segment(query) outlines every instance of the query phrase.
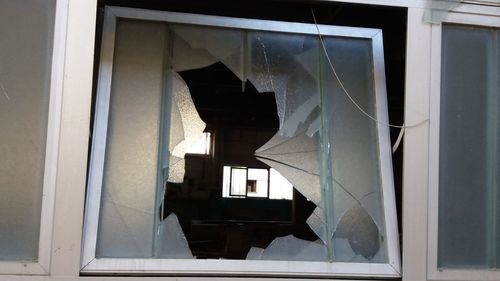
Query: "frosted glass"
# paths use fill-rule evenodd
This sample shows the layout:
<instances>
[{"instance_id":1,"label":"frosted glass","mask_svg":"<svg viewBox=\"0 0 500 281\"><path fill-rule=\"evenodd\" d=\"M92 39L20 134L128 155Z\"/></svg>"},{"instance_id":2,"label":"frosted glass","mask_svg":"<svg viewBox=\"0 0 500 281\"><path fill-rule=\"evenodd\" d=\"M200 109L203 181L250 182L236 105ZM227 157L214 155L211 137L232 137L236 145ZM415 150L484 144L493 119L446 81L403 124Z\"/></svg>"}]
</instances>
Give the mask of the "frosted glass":
<instances>
[{"instance_id":1,"label":"frosted glass","mask_svg":"<svg viewBox=\"0 0 500 281\"><path fill-rule=\"evenodd\" d=\"M55 0L32 0L20 1L0 0L0 133L0 260L14 260L33 261L38 259L38 251L41 205L49 95L54 17L55 17Z\"/></svg>"},{"instance_id":2,"label":"frosted glass","mask_svg":"<svg viewBox=\"0 0 500 281\"><path fill-rule=\"evenodd\" d=\"M499 109L500 105L498 77L500 66L498 55L500 50L497 38L500 33L492 29L462 26L444 25L442 36L442 60L440 129L439 206L438 263L440 267L498 267L499 239L497 226L499 217L498 196L500 187L499 150Z\"/></svg>"},{"instance_id":3,"label":"frosted glass","mask_svg":"<svg viewBox=\"0 0 500 281\"><path fill-rule=\"evenodd\" d=\"M326 97L325 101L322 105L329 115L329 138L333 169L333 215L335 227L346 215L359 217L348 221L365 224L364 226L354 225L350 226L359 229L369 228L369 231L362 232L363 236L359 236L360 232L354 231L350 233L359 237L349 237L358 241L358 245L351 244L356 256L366 258L357 260L359 262L385 262L385 223L383 218L381 170L380 163L377 123L363 115L351 102L340 87L331 70L326 60L322 58L321 71L322 90ZM373 62L371 41L364 39L334 38L326 38L325 42L326 48L339 76L350 95L365 111L376 118L375 83L373 73ZM335 256L337 261L349 261L353 259L350 254L337 250ZM333 240L343 238L339 228ZM359 249L360 244L366 245L366 249ZM360 208L366 212L352 212ZM374 231L373 226L378 227L378 231ZM376 248L374 244L381 246Z\"/></svg>"},{"instance_id":4,"label":"frosted glass","mask_svg":"<svg viewBox=\"0 0 500 281\"><path fill-rule=\"evenodd\" d=\"M243 42L245 34L243 30L183 25L171 24L170 28L175 35L174 42L174 49L172 63L173 69L177 71L203 67L221 60L235 75L243 81L246 81L245 72L243 65L243 58L245 51ZM191 47L189 48L181 48L183 42Z\"/></svg>"},{"instance_id":5,"label":"frosted glass","mask_svg":"<svg viewBox=\"0 0 500 281\"><path fill-rule=\"evenodd\" d=\"M166 26L160 23L129 21L118 21L117 25L108 130L101 204L96 253L96 257L152 257L155 196L157 181L157 171L160 109L163 86L163 56Z\"/></svg>"},{"instance_id":6,"label":"frosted glass","mask_svg":"<svg viewBox=\"0 0 500 281\"><path fill-rule=\"evenodd\" d=\"M294 112L297 107L301 105L317 90L316 85L316 81L311 76L315 76L317 71L318 55L317 57L318 46L316 37L303 35L266 32L248 32L248 38L250 54L249 69L248 78L259 92L274 92L277 105L277 109L281 127L288 116ZM290 93L290 90L295 90L298 86L304 91L300 94Z\"/></svg>"},{"instance_id":7,"label":"frosted glass","mask_svg":"<svg viewBox=\"0 0 500 281\"><path fill-rule=\"evenodd\" d=\"M331 70L315 36L291 35L260 32L250 33L252 45L252 65L250 78L259 91L274 91L282 123L279 132L255 152L257 158L278 171L301 193L318 206L306 222L326 246L332 240L334 253L331 260L350 262L386 262L385 241L385 223L383 217L381 172L377 124L360 112L343 93ZM370 114L376 117L375 84L371 40L333 37L325 37L326 48L344 84L354 99ZM320 182L320 172L328 172L328 168L320 165L320 131L329 133L326 138L331 155L333 196L329 198L324 184ZM320 114L322 110L328 127L322 128Z\"/></svg>"}]
</instances>

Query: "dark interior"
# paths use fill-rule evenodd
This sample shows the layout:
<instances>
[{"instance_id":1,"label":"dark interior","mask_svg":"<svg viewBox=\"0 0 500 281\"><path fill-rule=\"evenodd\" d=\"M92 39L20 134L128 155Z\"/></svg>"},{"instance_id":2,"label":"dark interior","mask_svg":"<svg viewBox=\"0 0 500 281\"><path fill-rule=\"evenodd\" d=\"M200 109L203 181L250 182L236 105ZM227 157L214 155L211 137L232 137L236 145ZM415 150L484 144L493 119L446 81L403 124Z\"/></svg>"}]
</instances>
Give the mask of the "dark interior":
<instances>
[{"instance_id":1,"label":"dark interior","mask_svg":"<svg viewBox=\"0 0 500 281\"><path fill-rule=\"evenodd\" d=\"M164 216L174 212L178 217L194 256L198 258L217 258L244 259L250 247L255 246L265 248L275 237L291 234L306 240L317 240L315 235L304 222L316 206L297 192L293 193L293 200L273 200L265 198L222 198L222 166L235 165L258 168L269 168L253 156L255 150L265 143L278 129L278 117L273 93L258 93L250 82L245 83L244 92L240 80L220 62L204 68L186 71L179 73L189 87L194 102L200 116L207 125L205 131L211 133L212 150L209 155L186 154L186 172L183 184L167 183L167 189ZM98 9L99 19L97 34L101 34L103 9L105 5L109 5L248 18L268 19L312 23L311 8L314 9L318 23L336 25L379 28L383 30L389 111L389 116L391 124L402 124L403 117L405 61L406 9L315 1L216 1L201 0L189 1L172 0L168 1L152 0L133 1L129 0L100 0ZM402 147L393 156L393 161L398 212L401 211L401 193ZM394 143L399 129L391 129L391 138ZM96 40L96 54L99 54L100 40Z\"/></svg>"}]
</instances>

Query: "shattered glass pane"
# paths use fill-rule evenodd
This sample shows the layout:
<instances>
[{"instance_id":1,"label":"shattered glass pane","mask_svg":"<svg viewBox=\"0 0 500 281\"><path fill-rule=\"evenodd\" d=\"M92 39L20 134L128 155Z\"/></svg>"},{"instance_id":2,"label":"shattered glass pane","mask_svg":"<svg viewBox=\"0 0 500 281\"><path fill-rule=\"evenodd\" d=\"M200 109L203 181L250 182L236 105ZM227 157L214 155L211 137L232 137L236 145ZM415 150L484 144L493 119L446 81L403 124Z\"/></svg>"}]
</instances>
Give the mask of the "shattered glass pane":
<instances>
[{"instance_id":1,"label":"shattered glass pane","mask_svg":"<svg viewBox=\"0 0 500 281\"><path fill-rule=\"evenodd\" d=\"M44 1L18 1L0 0L0 167L0 261L34 261L38 259L38 251L40 228L40 214L43 194L42 190L44 169L46 136L49 107L51 60L56 0Z\"/></svg>"},{"instance_id":2,"label":"shattered glass pane","mask_svg":"<svg viewBox=\"0 0 500 281\"><path fill-rule=\"evenodd\" d=\"M251 247L246 257L246 260L258 260L262 258L262 255L264 251L264 249L256 247Z\"/></svg>"},{"instance_id":3,"label":"shattered glass pane","mask_svg":"<svg viewBox=\"0 0 500 281\"><path fill-rule=\"evenodd\" d=\"M386 262L385 225L383 216L377 124L362 114L350 101L333 76L317 36L198 26L194 25L118 22L113 85L101 220L113 228L102 227L98 241L99 256L189 258L240 258L267 260L336 261L355 262ZM324 36L326 48L345 86L355 101L371 115L376 117L375 85L371 40ZM194 155L186 152L205 136L204 130L213 132L213 155ZM293 215L301 215L300 225L293 219L287 220L281 206L292 206L287 200L262 200L269 199L294 199ZM273 116L261 115L266 102L271 105ZM301 214L295 208L309 208ZM272 190L273 185L279 185L281 190ZM165 174L156 177L159 169ZM292 186L298 192L293 196ZM297 204L300 195L303 202Z\"/></svg>"}]
</instances>

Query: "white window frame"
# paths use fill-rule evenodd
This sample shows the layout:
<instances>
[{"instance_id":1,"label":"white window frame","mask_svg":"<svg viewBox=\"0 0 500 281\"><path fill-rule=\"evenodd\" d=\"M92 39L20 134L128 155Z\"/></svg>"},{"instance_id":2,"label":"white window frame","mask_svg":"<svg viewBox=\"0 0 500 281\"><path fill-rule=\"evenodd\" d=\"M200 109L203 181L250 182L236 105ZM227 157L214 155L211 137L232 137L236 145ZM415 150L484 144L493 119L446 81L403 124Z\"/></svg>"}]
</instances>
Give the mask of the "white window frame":
<instances>
[{"instance_id":1,"label":"white window frame","mask_svg":"<svg viewBox=\"0 0 500 281\"><path fill-rule=\"evenodd\" d=\"M438 227L439 193L439 143L440 109L441 69L441 53L442 25L433 25L431 32L432 39L431 74L430 119L429 156L428 174L429 172L428 213L428 236L427 251L428 255L427 264L427 280L500 280L500 270L476 269L454 269L438 268ZM443 23L447 23L460 24L465 26L469 25L500 28L500 7L495 7L468 5L461 5L447 15Z\"/></svg>"},{"instance_id":2,"label":"white window frame","mask_svg":"<svg viewBox=\"0 0 500 281\"><path fill-rule=\"evenodd\" d=\"M59 144L61 120L64 67L65 50L68 9L68 0L56 0L54 28L53 33L53 43L51 53L51 64L48 114L43 178L41 204L39 237L38 248L38 256L37 261L0 261L0 277L4 274L37 275L49 275L50 269L52 246L52 237L54 217L54 208L59 151Z\"/></svg>"},{"instance_id":3,"label":"white window frame","mask_svg":"<svg viewBox=\"0 0 500 281\"><path fill-rule=\"evenodd\" d=\"M198 25L239 28L250 30L274 31L317 35L316 25L311 24L295 23L177 13L118 7L107 7L105 12L96 106L96 113L89 171L89 184L85 217L81 270L85 274L93 273L110 274L168 274L213 275L264 276L269 275L318 277L327 276L370 277L400 277L400 265L398 233L391 159L391 152L388 123L382 36L381 30L375 29L319 25L320 32L325 35L360 38L364 38L372 40L376 105L377 116L380 121L377 126L379 137L379 144L384 214L388 263L368 263L281 261L212 260L153 259L143 258L96 258L95 254L106 141L112 74L115 33L117 19L122 18L194 24Z\"/></svg>"}]
</instances>

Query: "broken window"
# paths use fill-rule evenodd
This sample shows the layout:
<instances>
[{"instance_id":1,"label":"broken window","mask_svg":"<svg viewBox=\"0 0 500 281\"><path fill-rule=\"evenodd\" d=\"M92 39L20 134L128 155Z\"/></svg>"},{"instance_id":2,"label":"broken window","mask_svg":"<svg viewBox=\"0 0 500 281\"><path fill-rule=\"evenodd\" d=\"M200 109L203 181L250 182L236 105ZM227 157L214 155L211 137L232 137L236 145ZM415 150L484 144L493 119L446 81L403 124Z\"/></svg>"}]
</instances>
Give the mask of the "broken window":
<instances>
[{"instance_id":1,"label":"broken window","mask_svg":"<svg viewBox=\"0 0 500 281\"><path fill-rule=\"evenodd\" d=\"M98 269L109 259L126 263L137 259L167 261L171 259L223 259L216 262L227 263L231 260L294 261L321 261L326 267L320 270L298 264L296 269L276 269L280 272L319 270L321 274L359 274L364 270L374 274L398 275L397 233L389 137L388 132L381 30L253 20L113 8L108 10L103 41L87 205L84 270ZM186 153L206 131L210 131L213 145L209 158ZM294 195L273 190L273 185L285 190L293 185ZM357 263L361 269L357 272L349 272L347 263ZM253 263L253 271L263 273L270 270ZM260 197L281 199L290 196L294 200L264 200ZM194 268L210 265L193 261ZM224 197L247 197L242 200ZM365 115L376 117L377 123Z\"/></svg>"}]
</instances>

